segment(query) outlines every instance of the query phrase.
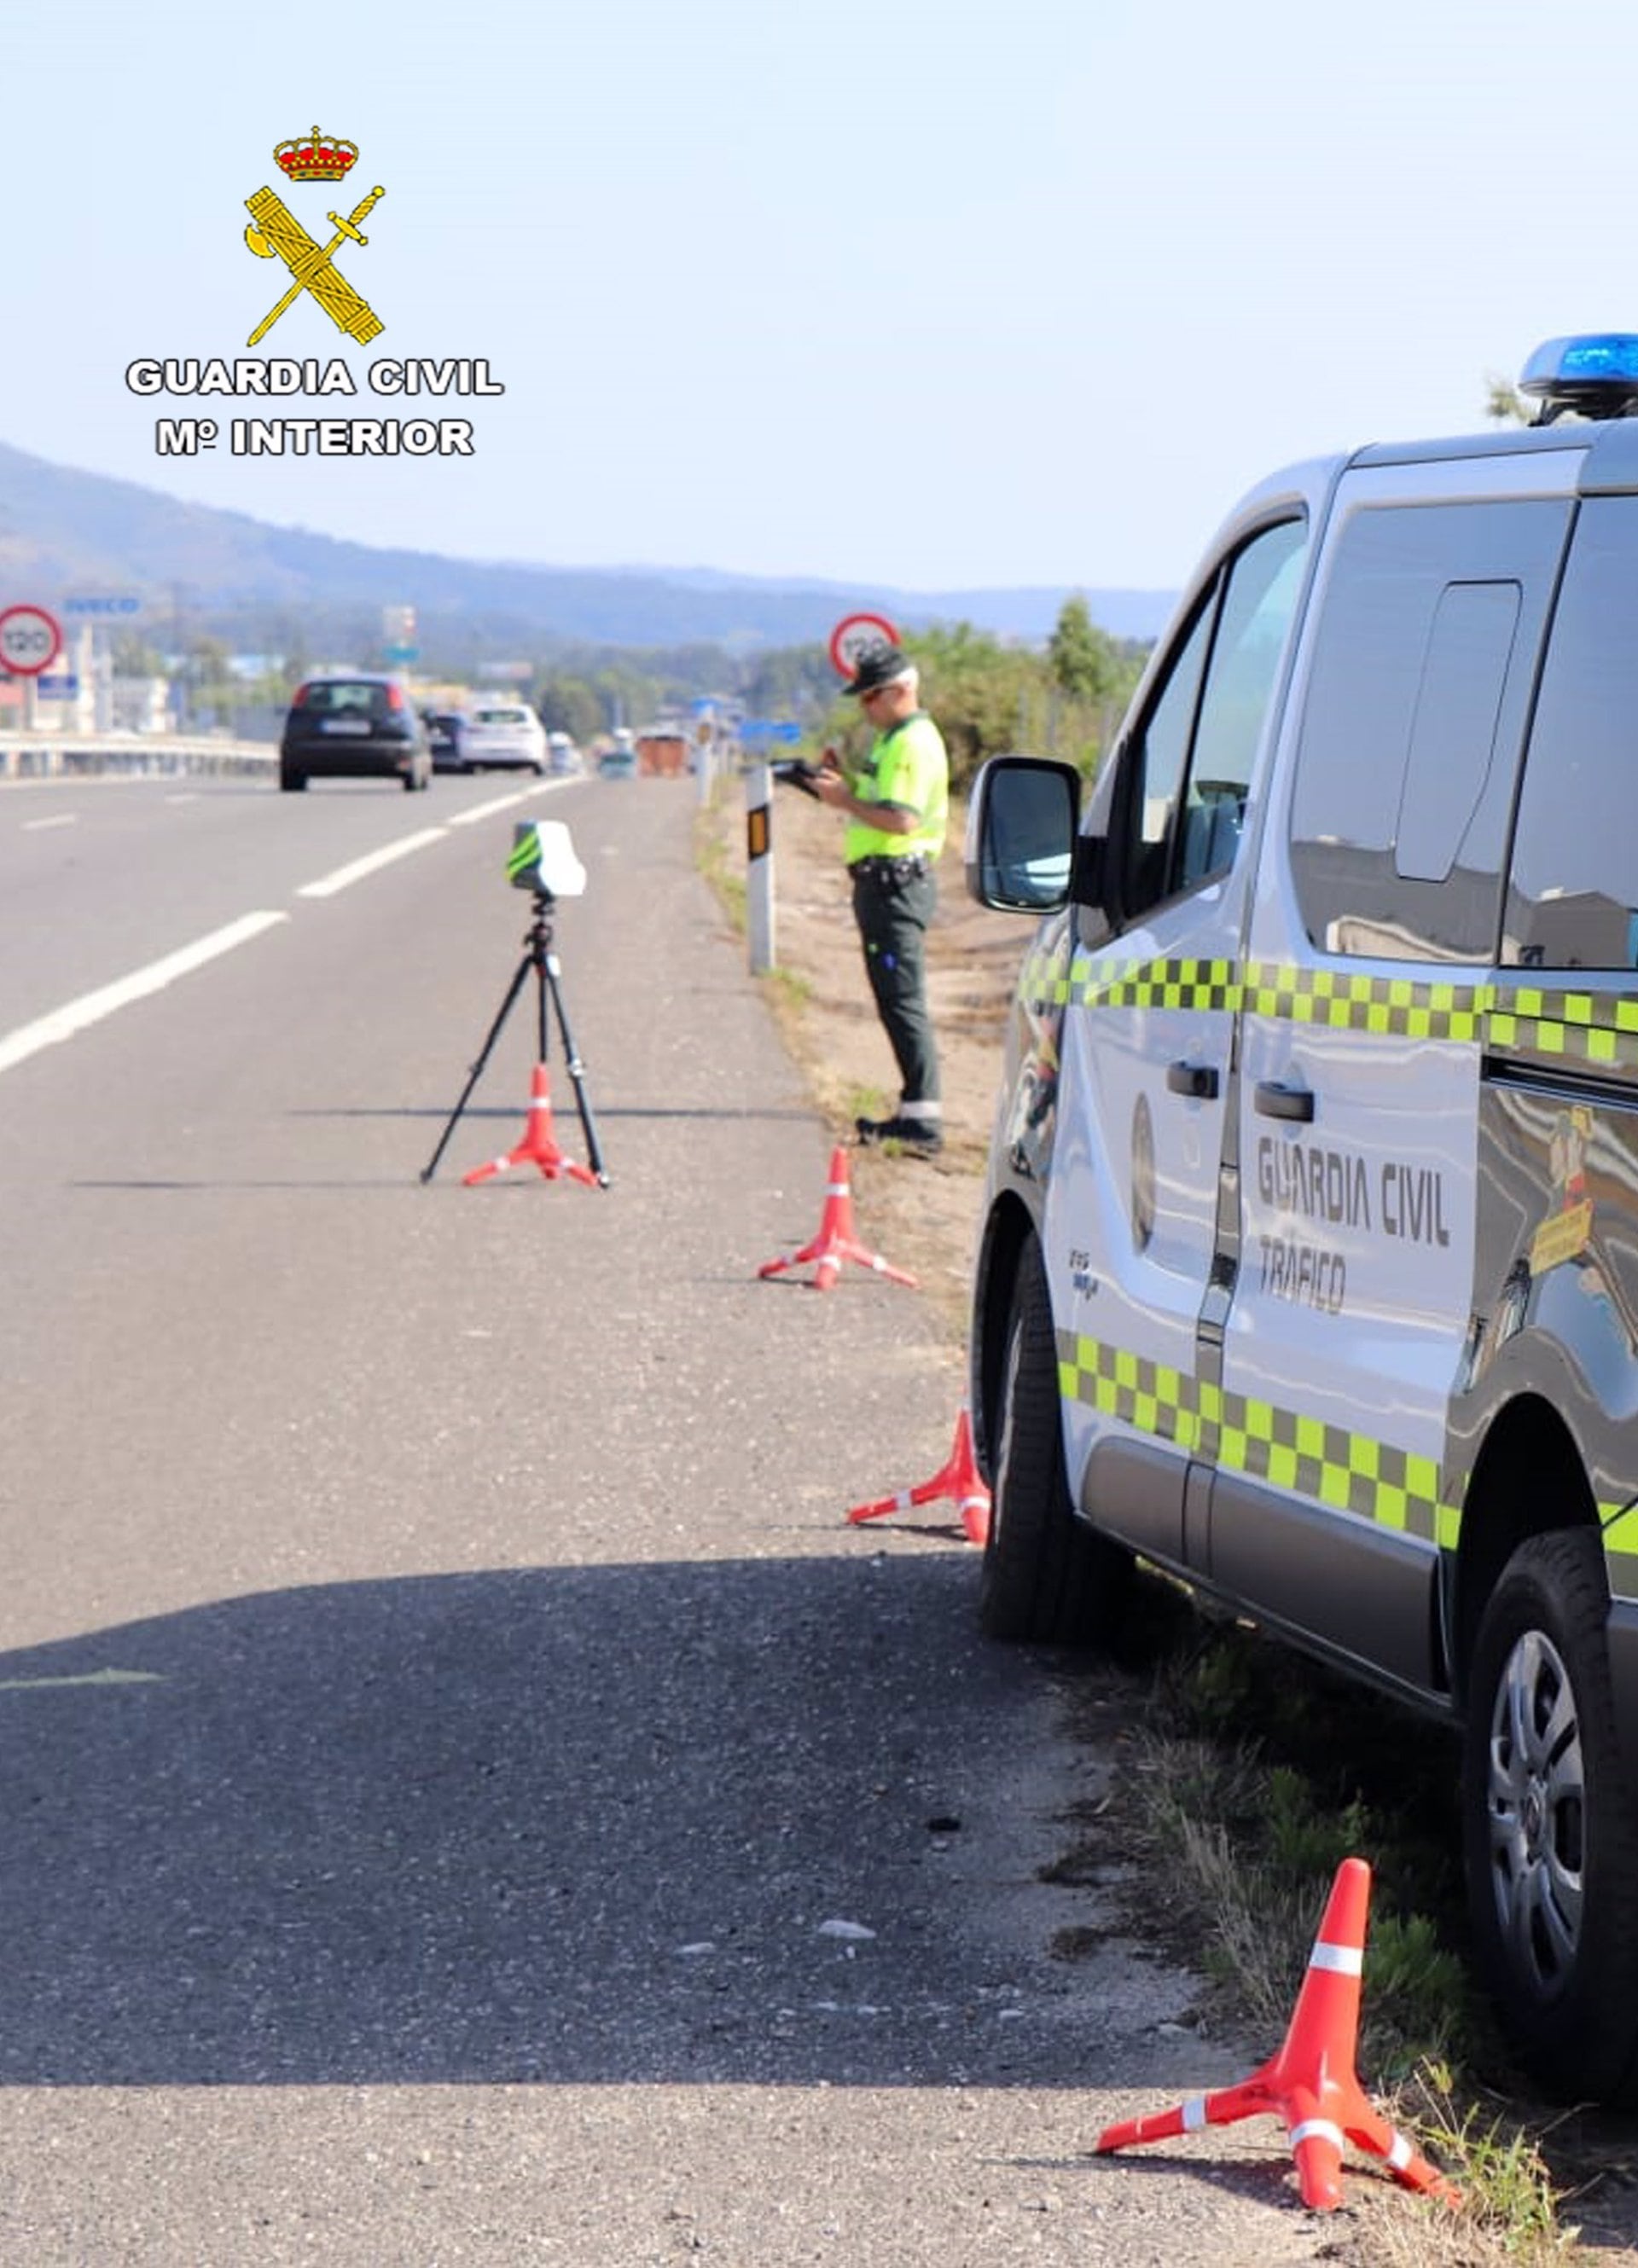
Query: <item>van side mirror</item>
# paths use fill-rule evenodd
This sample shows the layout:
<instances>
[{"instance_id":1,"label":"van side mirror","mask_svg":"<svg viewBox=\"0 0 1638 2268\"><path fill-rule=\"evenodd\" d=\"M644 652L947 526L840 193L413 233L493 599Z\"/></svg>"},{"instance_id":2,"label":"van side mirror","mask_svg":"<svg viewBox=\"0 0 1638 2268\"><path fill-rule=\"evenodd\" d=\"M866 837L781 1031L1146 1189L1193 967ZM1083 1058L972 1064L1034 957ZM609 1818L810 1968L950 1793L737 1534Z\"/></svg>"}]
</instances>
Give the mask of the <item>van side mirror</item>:
<instances>
[{"instance_id":1,"label":"van side mirror","mask_svg":"<svg viewBox=\"0 0 1638 2268\"><path fill-rule=\"evenodd\" d=\"M1054 760L1010 755L989 759L979 771L969 806L963 858L968 890L978 902L992 909L1044 915L1062 909L1069 902L1079 822L1081 777L1073 766Z\"/></svg>"}]
</instances>

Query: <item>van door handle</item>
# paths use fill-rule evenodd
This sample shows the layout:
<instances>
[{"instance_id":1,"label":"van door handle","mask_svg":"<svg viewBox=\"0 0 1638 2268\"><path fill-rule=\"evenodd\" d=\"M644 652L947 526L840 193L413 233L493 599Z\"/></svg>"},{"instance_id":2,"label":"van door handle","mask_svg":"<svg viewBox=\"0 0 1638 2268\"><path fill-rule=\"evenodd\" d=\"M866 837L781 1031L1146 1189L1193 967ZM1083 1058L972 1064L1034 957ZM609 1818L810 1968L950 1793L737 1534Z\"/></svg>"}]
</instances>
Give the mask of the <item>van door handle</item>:
<instances>
[{"instance_id":1,"label":"van door handle","mask_svg":"<svg viewBox=\"0 0 1638 2268\"><path fill-rule=\"evenodd\" d=\"M1169 1092L1196 1099L1215 1099L1219 1092L1219 1075L1215 1067L1179 1061L1169 1065L1167 1073L1167 1086Z\"/></svg>"},{"instance_id":2,"label":"van door handle","mask_svg":"<svg viewBox=\"0 0 1638 2268\"><path fill-rule=\"evenodd\" d=\"M1285 1120L1311 1122L1315 1112L1315 1098L1312 1090L1276 1081L1258 1082L1255 1089L1254 1106L1258 1114Z\"/></svg>"}]
</instances>

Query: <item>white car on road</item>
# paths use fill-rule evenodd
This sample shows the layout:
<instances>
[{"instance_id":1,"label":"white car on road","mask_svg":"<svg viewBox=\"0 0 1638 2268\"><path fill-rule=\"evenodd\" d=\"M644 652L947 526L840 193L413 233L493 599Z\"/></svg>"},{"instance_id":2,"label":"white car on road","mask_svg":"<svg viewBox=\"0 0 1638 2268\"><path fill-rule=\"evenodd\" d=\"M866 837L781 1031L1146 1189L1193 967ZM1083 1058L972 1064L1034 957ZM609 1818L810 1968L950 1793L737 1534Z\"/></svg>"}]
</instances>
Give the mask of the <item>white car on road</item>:
<instances>
[{"instance_id":1,"label":"white car on road","mask_svg":"<svg viewBox=\"0 0 1638 2268\"><path fill-rule=\"evenodd\" d=\"M526 769L543 777L549 763L547 734L535 711L520 701L500 700L479 703L467 711L460 744L464 768L474 771L492 769Z\"/></svg>"}]
</instances>

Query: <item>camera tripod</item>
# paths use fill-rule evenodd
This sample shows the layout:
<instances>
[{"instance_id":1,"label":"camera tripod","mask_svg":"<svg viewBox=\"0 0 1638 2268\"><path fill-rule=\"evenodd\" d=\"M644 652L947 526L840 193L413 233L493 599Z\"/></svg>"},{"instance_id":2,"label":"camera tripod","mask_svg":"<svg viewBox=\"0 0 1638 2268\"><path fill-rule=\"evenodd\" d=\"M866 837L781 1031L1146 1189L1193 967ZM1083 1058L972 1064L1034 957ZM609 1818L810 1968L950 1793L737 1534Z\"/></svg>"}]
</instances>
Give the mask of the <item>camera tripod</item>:
<instances>
[{"instance_id":1,"label":"camera tripod","mask_svg":"<svg viewBox=\"0 0 1638 2268\"><path fill-rule=\"evenodd\" d=\"M537 981L538 1053L534 1076L528 1126L522 1142L514 1149L462 1176L466 1186L485 1180L513 1166L534 1163L548 1180L564 1174L588 1185L609 1186L585 1084L584 1067L574 1045L563 1001L559 963L552 946L555 895L536 887L535 910L522 956L456 1105L420 1180L430 1182L507 1019L532 969ZM547 1065L550 1015L555 1015L590 1162L589 1167L567 1160L553 1138Z\"/></svg>"}]
</instances>

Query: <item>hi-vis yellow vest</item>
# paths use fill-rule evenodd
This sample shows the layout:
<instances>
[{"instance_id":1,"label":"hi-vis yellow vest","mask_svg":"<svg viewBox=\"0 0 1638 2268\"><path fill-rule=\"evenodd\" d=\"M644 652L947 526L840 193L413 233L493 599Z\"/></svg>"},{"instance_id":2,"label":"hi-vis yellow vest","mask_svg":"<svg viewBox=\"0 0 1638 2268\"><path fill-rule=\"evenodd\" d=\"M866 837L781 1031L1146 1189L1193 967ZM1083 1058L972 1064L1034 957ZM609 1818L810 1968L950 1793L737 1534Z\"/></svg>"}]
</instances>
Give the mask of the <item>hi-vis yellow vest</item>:
<instances>
[{"instance_id":1,"label":"hi-vis yellow vest","mask_svg":"<svg viewBox=\"0 0 1638 2268\"><path fill-rule=\"evenodd\" d=\"M948 816L948 756L941 736L929 715L919 711L875 739L862 768L850 777L851 792L863 802L899 804L919 814L917 828L907 833L892 833L850 820L845 833L844 857L849 866L866 857L906 857L921 851L935 858L944 844Z\"/></svg>"}]
</instances>

